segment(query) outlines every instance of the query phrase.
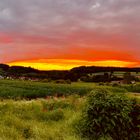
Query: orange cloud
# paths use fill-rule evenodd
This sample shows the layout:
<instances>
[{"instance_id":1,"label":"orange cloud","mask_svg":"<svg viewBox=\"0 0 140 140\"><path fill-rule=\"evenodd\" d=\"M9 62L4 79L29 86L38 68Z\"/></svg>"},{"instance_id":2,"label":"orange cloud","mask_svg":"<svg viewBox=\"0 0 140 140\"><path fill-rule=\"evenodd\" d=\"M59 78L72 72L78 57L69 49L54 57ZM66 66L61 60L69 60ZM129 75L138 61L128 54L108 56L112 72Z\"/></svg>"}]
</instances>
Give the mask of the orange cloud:
<instances>
[{"instance_id":1,"label":"orange cloud","mask_svg":"<svg viewBox=\"0 0 140 140\"><path fill-rule=\"evenodd\" d=\"M76 46L72 46L68 48L66 49L68 50L63 50L60 52L57 51L54 53L56 57L54 58L63 59L71 59L78 60L95 61L100 61L113 60L133 62L138 61L135 57L135 56L130 53L131 52L123 51L117 51L114 49L115 50L107 49L100 49L97 47L98 48L82 47Z\"/></svg>"}]
</instances>

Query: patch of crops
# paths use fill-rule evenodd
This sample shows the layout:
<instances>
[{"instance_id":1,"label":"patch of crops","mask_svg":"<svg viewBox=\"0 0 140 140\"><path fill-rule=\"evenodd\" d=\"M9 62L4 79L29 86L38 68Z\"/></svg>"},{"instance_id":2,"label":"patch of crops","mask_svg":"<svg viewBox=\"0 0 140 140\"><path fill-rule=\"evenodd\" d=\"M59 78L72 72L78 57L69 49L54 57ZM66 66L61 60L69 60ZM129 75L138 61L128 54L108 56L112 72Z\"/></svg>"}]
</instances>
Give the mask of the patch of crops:
<instances>
[{"instance_id":1,"label":"patch of crops","mask_svg":"<svg viewBox=\"0 0 140 140\"><path fill-rule=\"evenodd\" d=\"M3 99L30 99L41 98L45 98L48 96L58 96L56 97L65 96L74 95L76 94L82 96L87 94L92 90L94 90L97 86L93 83L81 83L63 84L46 83L36 82L27 81L9 80L0 80L0 98ZM110 87L102 86L99 88L106 88L112 91L113 92L125 92L125 89L116 87Z\"/></svg>"}]
</instances>

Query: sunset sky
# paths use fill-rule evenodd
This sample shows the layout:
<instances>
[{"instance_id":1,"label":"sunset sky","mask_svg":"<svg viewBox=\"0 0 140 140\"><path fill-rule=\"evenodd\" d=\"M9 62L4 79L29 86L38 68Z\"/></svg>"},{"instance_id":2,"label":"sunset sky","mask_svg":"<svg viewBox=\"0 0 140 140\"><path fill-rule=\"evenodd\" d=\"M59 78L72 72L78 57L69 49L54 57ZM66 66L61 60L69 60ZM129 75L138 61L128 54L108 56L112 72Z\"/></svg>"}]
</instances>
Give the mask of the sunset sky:
<instances>
[{"instance_id":1,"label":"sunset sky","mask_svg":"<svg viewBox=\"0 0 140 140\"><path fill-rule=\"evenodd\" d=\"M140 0L0 0L0 63L5 63L11 65L15 65L30 66L35 68L44 70L57 69L71 69L72 67L84 65L91 66L89 65L102 66L117 66L121 67L125 66L132 67L140 67Z\"/></svg>"}]
</instances>

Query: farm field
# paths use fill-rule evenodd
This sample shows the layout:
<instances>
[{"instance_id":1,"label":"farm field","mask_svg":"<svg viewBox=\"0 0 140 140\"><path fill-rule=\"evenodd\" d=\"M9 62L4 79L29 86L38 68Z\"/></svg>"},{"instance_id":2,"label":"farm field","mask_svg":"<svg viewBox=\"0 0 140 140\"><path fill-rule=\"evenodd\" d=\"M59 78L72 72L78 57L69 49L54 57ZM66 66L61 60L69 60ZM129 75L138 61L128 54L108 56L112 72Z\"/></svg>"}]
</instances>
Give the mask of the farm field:
<instances>
[{"instance_id":1,"label":"farm field","mask_svg":"<svg viewBox=\"0 0 140 140\"><path fill-rule=\"evenodd\" d=\"M88 94L92 91L96 91L96 89L101 89L101 91L107 90L112 93L116 95L121 93L126 94L130 99L135 97L139 100L139 85L132 87L132 85L112 86L99 86L99 84L91 83L83 83L61 84L47 83L26 81L12 80L0 80L0 135L0 139L5 140L27 140L25 139L34 140L90 140L80 136L80 135L75 132L75 124L77 120L81 114L86 102ZM107 137L101 137L100 140L112 140L111 138ZM133 92L137 90L137 93Z\"/></svg>"},{"instance_id":2,"label":"farm field","mask_svg":"<svg viewBox=\"0 0 140 140\"><path fill-rule=\"evenodd\" d=\"M56 84L52 83L34 82L28 81L10 80L0 80L0 98L5 99L24 99L24 98L28 99L45 98L48 96L65 96L74 95L76 94L82 96L87 94L94 89L98 87L102 87L102 88L110 90L112 92L119 92L123 93L128 92L135 92L139 93L140 91L140 86L132 87L128 85L114 87L112 86L99 86L98 84L92 83L80 83L80 82L69 84Z\"/></svg>"}]
</instances>

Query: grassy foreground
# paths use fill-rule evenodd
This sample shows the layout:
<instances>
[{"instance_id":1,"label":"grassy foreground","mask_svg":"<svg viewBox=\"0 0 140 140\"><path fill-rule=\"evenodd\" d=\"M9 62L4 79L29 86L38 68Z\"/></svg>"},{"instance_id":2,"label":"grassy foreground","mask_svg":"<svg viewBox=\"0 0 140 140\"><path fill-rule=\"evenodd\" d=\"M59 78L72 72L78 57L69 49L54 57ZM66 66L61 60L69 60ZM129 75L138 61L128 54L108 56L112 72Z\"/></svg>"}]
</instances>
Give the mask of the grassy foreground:
<instances>
[{"instance_id":1,"label":"grassy foreground","mask_svg":"<svg viewBox=\"0 0 140 140\"><path fill-rule=\"evenodd\" d=\"M7 100L0 102L0 139L5 140L22 140L26 139L41 140L80 140L81 138L74 133L72 127L72 122L77 116L81 109L81 107L84 101L84 99L79 98L72 96L74 97L62 98L56 98L44 100L21 101L17 101Z\"/></svg>"},{"instance_id":2,"label":"grassy foreground","mask_svg":"<svg viewBox=\"0 0 140 140\"><path fill-rule=\"evenodd\" d=\"M81 114L81 110L84 108L85 104L86 96L82 95L86 95L92 91L96 90L99 86L93 83L82 83L62 84L44 83L38 82L22 81L0 80L0 100L1 98L0 105L0 140L23 140L27 139L32 140L86 140L82 138L81 139L80 135L74 132L74 124L77 119ZM122 86L100 86L100 89L105 89L115 94L120 93L125 93L133 91L139 91L139 85L134 86L128 85ZM130 98L137 96L139 99L139 93L133 94L129 93ZM21 98L23 100L17 100ZM25 100L27 99L33 99L31 100ZM102 137L101 140L105 140ZM97 103L99 102L97 99Z\"/></svg>"},{"instance_id":3,"label":"grassy foreground","mask_svg":"<svg viewBox=\"0 0 140 140\"><path fill-rule=\"evenodd\" d=\"M79 133L75 133L74 126L74 124L78 122L76 121L78 120L85 105L86 97L82 97L82 98L76 95L74 96L75 95L64 98L66 97L52 97L45 99L40 99L28 101L26 100L21 100L17 101L11 100L6 100L0 101L0 140L27 140L25 139L34 140L88 140L80 137ZM104 138L99 139L102 140L111 140L113 139ZM132 94L131 97L133 97Z\"/></svg>"}]
</instances>

